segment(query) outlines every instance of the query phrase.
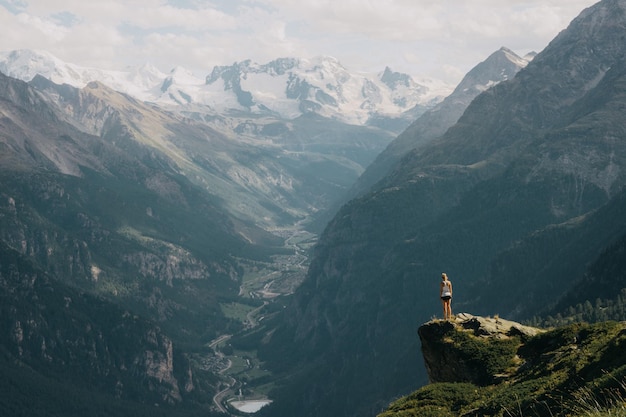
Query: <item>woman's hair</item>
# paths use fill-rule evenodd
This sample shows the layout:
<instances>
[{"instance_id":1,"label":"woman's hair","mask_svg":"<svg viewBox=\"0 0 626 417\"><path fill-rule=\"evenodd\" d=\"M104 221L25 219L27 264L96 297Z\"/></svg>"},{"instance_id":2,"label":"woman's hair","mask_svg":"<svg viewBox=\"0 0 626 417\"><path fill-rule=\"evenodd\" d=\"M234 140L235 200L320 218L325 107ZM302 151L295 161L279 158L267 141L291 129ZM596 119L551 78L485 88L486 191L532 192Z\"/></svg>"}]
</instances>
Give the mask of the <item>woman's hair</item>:
<instances>
[{"instance_id":1,"label":"woman's hair","mask_svg":"<svg viewBox=\"0 0 626 417\"><path fill-rule=\"evenodd\" d=\"M447 280L447 274L445 273L443 273L441 274L442 278L443 278Z\"/></svg>"}]
</instances>

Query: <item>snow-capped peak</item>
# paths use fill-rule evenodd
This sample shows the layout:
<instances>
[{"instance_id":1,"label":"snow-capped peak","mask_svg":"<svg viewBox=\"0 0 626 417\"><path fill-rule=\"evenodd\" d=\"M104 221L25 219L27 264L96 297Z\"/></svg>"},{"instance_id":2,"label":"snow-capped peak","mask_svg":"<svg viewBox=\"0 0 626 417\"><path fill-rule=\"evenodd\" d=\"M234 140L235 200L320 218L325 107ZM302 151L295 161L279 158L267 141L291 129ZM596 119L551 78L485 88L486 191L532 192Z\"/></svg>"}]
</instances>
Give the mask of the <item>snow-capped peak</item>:
<instances>
[{"instance_id":1,"label":"snow-capped peak","mask_svg":"<svg viewBox=\"0 0 626 417\"><path fill-rule=\"evenodd\" d=\"M514 52L508 48L504 47L501 47L500 50L506 57L510 61L521 68L525 67L528 63L535 56L531 53L524 57L519 56Z\"/></svg>"},{"instance_id":2,"label":"snow-capped peak","mask_svg":"<svg viewBox=\"0 0 626 417\"><path fill-rule=\"evenodd\" d=\"M144 90L149 89L160 83L166 75L156 67L148 62L139 67L128 69L128 75L125 79Z\"/></svg>"},{"instance_id":3,"label":"snow-capped peak","mask_svg":"<svg viewBox=\"0 0 626 417\"><path fill-rule=\"evenodd\" d=\"M152 65L148 64L125 71L116 71L85 67L65 62L45 51L31 50L16 50L8 52L0 52L0 71L9 76L26 81L30 81L38 74L58 84L68 84L81 89L91 82L98 81L118 91L124 92L142 99L148 96L147 92L160 85L166 76Z\"/></svg>"},{"instance_id":4,"label":"snow-capped peak","mask_svg":"<svg viewBox=\"0 0 626 417\"><path fill-rule=\"evenodd\" d=\"M312 112L358 124L364 124L374 115L384 115L392 117L399 117L417 106L429 107L446 95L440 91L434 93L428 86L417 83L409 75L397 73L387 69L383 76L350 72L336 58L328 56L320 56L312 58L280 58L265 64L254 63L249 60L235 63L230 66L216 66L206 79L206 86L197 98L203 103L217 109L232 108L255 112L271 112L291 119L305 112ZM231 93L226 103L223 99L224 91ZM448 86L447 93L452 90Z\"/></svg>"},{"instance_id":5,"label":"snow-capped peak","mask_svg":"<svg viewBox=\"0 0 626 417\"><path fill-rule=\"evenodd\" d=\"M51 54L45 51L27 50L26 49L0 53L0 71L6 75L26 81L30 81L38 74L39 74L55 82L64 79L72 78L78 76L71 64L66 64Z\"/></svg>"},{"instance_id":6,"label":"snow-capped peak","mask_svg":"<svg viewBox=\"0 0 626 417\"><path fill-rule=\"evenodd\" d=\"M174 84L182 86L187 85L194 86L203 84L203 80L197 77L190 71L182 67L178 66L170 71L165 80L166 82L170 82Z\"/></svg>"}]
</instances>

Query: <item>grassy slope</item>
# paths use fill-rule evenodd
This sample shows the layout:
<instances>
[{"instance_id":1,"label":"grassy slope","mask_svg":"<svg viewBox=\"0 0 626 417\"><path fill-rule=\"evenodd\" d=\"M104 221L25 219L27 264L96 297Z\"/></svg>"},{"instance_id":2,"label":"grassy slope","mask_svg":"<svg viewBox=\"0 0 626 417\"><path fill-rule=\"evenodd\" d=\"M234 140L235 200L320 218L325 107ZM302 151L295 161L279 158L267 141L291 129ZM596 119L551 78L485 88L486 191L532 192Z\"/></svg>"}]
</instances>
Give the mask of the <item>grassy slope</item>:
<instances>
[{"instance_id":1,"label":"grassy slope","mask_svg":"<svg viewBox=\"0 0 626 417\"><path fill-rule=\"evenodd\" d=\"M509 416L624 415L626 392L626 322L604 322L592 325L579 323L555 329L532 338L518 347L517 354L521 360L521 365L510 377L500 383L481 387L470 383L440 383L430 384L391 404L379 417L439 416ZM490 344L473 343L474 347L492 349Z\"/></svg>"}]
</instances>

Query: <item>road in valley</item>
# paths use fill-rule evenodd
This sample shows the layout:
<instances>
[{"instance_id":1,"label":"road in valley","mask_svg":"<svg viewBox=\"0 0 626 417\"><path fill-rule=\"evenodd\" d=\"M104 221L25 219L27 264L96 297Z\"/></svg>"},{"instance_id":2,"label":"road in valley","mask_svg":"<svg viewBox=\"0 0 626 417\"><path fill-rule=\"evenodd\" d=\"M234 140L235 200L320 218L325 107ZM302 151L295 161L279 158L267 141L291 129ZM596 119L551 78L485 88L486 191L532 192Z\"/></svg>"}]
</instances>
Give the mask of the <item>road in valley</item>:
<instances>
[{"instance_id":1,"label":"road in valley","mask_svg":"<svg viewBox=\"0 0 626 417\"><path fill-rule=\"evenodd\" d=\"M258 319L256 317L262 309L270 303L272 299L278 296L291 294L304 278L308 265L308 252L318 236L301 230L288 230L273 231L285 238L285 247L293 248L293 254L287 255L280 255L273 257L273 263L267 274L241 285L240 290L240 297L248 294L254 298L263 298L263 304L248 312L246 316L245 328L249 330L257 326L262 318ZM223 375L232 367L232 361L227 358L227 366L217 373L227 378L223 383L227 386L214 395L213 402L219 412L229 414L228 410L222 405L228 393L236 390L240 382L230 375ZM218 345L228 340L232 335L225 334L218 337L208 345L214 350L216 356L221 359L225 358L224 354L218 349ZM261 283L263 288L258 289Z\"/></svg>"},{"instance_id":2,"label":"road in valley","mask_svg":"<svg viewBox=\"0 0 626 417\"><path fill-rule=\"evenodd\" d=\"M222 405L222 401L227 392L235 385L237 381L233 377L229 376L228 377L231 381L226 383L226 388L225 388L214 395L213 401L218 410L223 413L229 413ZM218 350L216 348L219 343L227 341L233 335L221 335L221 336L212 341L209 345L214 351L217 357L223 358L224 354ZM227 359L227 366L219 371L220 376L229 369L232 365L232 361L229 359Z\"/></svg>"}]
</instances>

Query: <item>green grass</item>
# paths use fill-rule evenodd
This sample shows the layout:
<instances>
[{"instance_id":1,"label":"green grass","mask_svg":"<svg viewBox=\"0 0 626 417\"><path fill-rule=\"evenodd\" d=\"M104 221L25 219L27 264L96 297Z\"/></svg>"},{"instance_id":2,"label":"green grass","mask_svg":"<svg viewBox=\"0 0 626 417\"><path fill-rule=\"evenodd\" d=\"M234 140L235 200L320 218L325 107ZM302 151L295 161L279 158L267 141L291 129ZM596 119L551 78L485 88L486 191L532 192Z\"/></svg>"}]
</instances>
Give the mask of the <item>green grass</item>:
<instances>
[{"instance_id":1,"label":"green grass","mask_svg":"<svg viewBox=\"0 0 626 417\"><path fill-rule=\"evenodd\" d=\"M603 417L607 416L616 417L626 417L626 397L623 392L626 392L626 380L619 382L620 390L607 390L599 394L588 388L584 388L576 392L574 396L575 400L572 407L572 412L577 415L583 417Z\"/></svg>"},{"instance_id":2,"label":"green grass","mask_svg":"<svg viewBox=\"0 0 626 417\"><path fill-rule=\"evenodd\" d=\"M258 281L273 273L278 272L278 269L273 266L272 264L260 262L255 262L253 265L249 264L245 265L244 269L244 273L241 281L245 284L253 283Z\"/></svg>"},{"instance_id":3,"label":"green grass","mask_svg":"<svg viewBox=\"0 0 626 417\"><path fill-rule=\"evenodd\" d=\"M256 351L247 351L235 350L229 358L232 362L232 367L228 370L228 374L237 377L245 376L248 380L252 380L266 376L271 374L267 371L262 369L263 363L259 361Z\"/></svg>"},{"instance_id":4,"label":"green grass","mask_svg":"<svg viewBox=\"0 0 626 417\"><path fill-rule=\"evenodd\" d=\"M600 417L609 416L626 417L626 322L606 322L593 325L575 324L543 333L529 339L515 349L510 339L501 341L477 338L462 331L449 337L448 343L454 343L461 353L472 358L479 358L487 375L494 371L508 368L510 376L502 381L483 386L467 383L436 383L430 384L393 403L378 417L457 416L535 417ZM512 355L517 359L518 369L513 369Z\"/></svg>"},{"instance_id":5,"label":"green grass","mask_svg":"<svg viewBox=\"0 0 626 417\"><path fill-rule=\"evenodd\" d=\"M472 358L470 362L474 362L476 370L480 370L483 375L482 379L487 382L492 379L493 375L507 373L513 370L515 363L516 352L520 344L519 338L513 337L507 339L499 340L491 338L483 338L475 336L469 332L463 331L457 331L452 334L453 342L457 350L465 357Z\"/></svg>"},{"instance_id":6,"label":"green grass","mask_svg":"<svg viewBox=\"0 0 626 417\"><path fill-rule=\"evenodd\" d=\"M257 308L257 307L241 303L231 302L229 303L220 303L221 310L225 317L237 320L243 322L247 321L247 314Z\"/></svg>"},{"instance_id":7,"label":"green grass","mask_svg":"<svg viewBox=\"0 0 626 417\"><path fill-rule=\"evenodd\" d=\"M273 382L269 382L272 375L268 370L264 369L263 363L258 360L256 351L249 351L235 350L228 358L231 362L231 366L224 374L231 376L240 382L245 383L246 398L266 398L275 386Z\"/></svg>"},{"instance_id":8,"label":"green grass","mask_svg":"<svg viewBox=\"0 0 626 417\"><path fill-rule=\"evenodd\" d=\"M281 276L281 271L274 263L262 262L258 261L254 262L240 259L238 262L243 271L241 285L243 292L242 297L247 298L251 297L250 293L257 291L262 290L265 284L270 281Z\"/></svg>"},{"instance_id":9,"label":"green grass","mask_svg":"<svg viewBox=\"0 0 626 417\"><path fill-rule=\"evenodd\" d=\"M440 383L429 385L404 398L392 403L387 411L377 417L387 417L450 416L459 415L460 412L476 401L482 398L484 389L468 383Z\"/></svg>"}]
</instances>

